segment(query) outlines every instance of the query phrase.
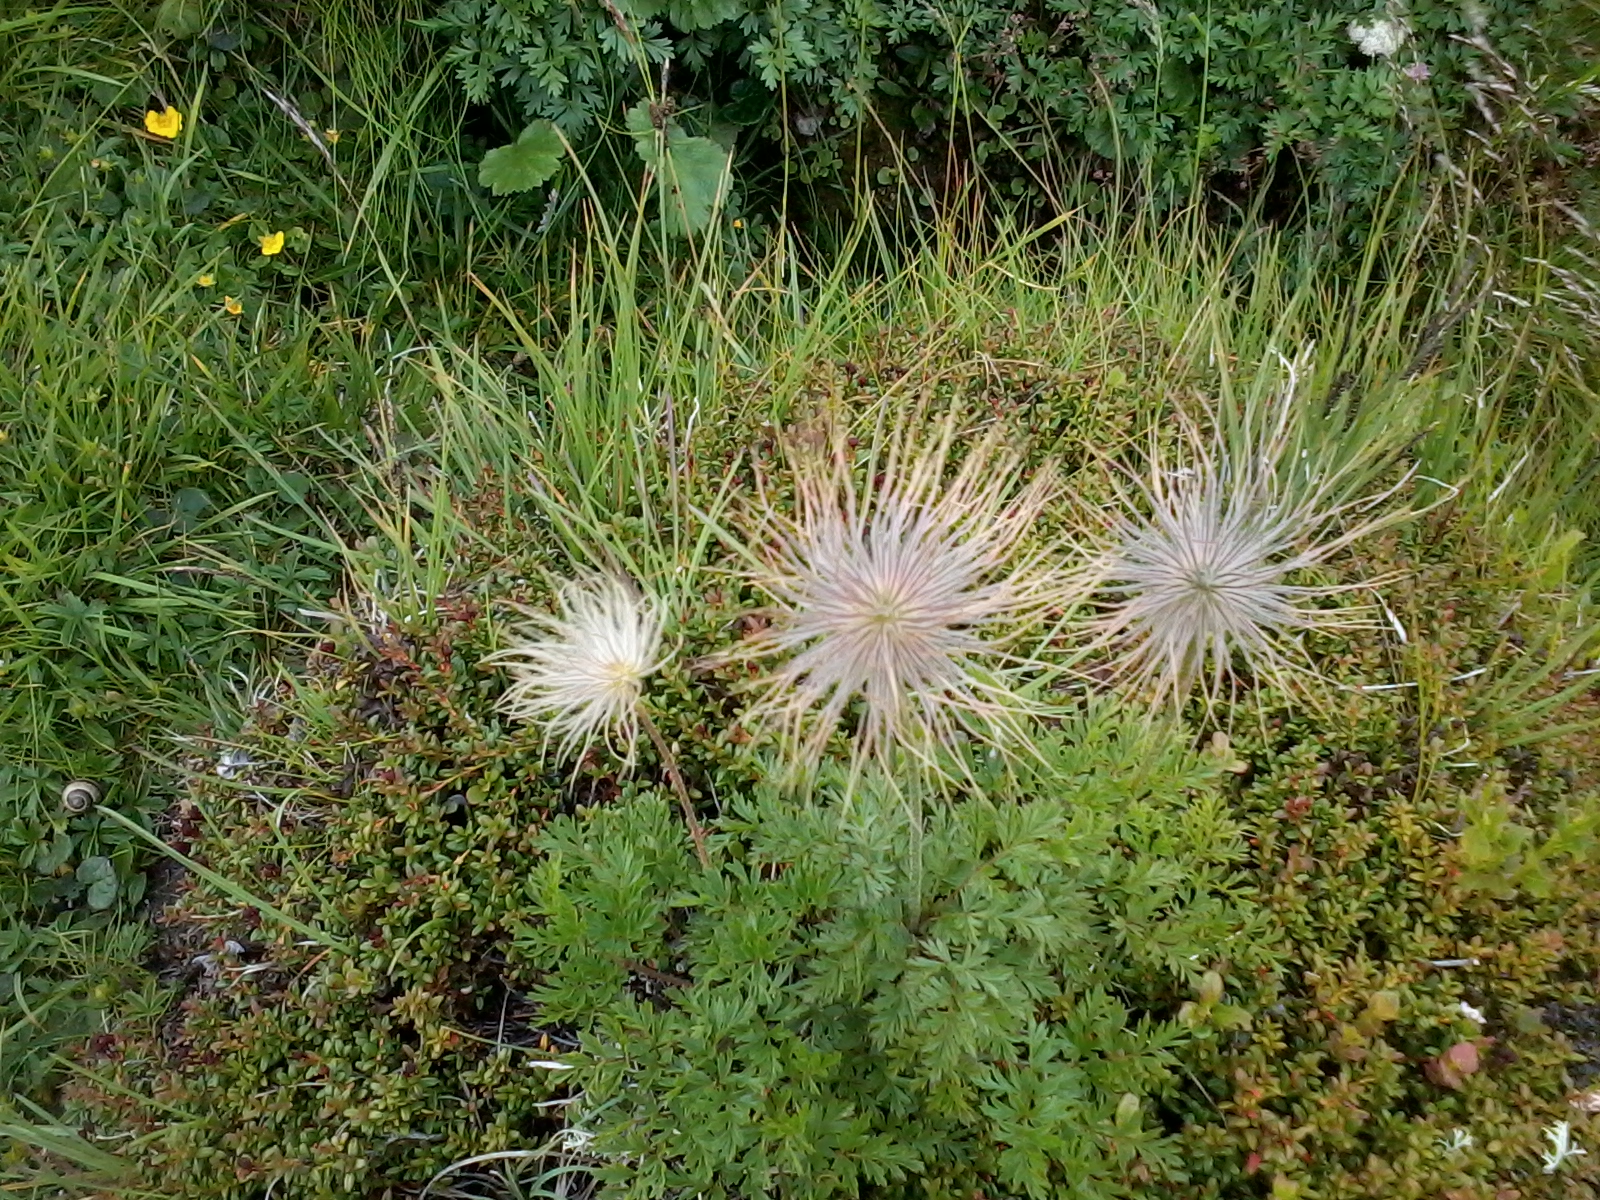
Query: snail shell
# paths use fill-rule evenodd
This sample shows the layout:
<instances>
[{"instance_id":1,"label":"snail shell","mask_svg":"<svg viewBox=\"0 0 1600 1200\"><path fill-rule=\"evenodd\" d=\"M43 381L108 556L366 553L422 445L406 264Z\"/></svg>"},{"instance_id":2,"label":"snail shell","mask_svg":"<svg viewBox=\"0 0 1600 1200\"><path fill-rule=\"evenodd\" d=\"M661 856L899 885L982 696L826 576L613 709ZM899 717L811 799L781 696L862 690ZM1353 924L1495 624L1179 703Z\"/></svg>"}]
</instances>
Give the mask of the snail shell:
<instances>
[{"instance_id":1,"label":"snail shell","mask_svg":"<svg viewBox=\"0 0 1600 1200\"><path fill-rule=\"evenodd\" d=\"M101 797L101 791L94 782L83 780L73 780L63 787L61 795L62 805L69 813L78 814L84 813L98 803Z\"/></svg>"}]
</instances>

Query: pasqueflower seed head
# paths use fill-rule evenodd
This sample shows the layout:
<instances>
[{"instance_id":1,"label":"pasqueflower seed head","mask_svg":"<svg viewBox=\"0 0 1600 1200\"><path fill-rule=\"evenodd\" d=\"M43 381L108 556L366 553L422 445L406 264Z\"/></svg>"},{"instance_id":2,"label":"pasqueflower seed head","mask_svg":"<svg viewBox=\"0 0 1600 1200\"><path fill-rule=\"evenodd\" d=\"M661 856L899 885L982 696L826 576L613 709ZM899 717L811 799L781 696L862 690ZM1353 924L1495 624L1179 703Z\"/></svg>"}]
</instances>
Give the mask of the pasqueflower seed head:
<instances>
[{"instance_id":1,"label":"pasqueflower seed head","mask_svg":"<svg viewBox=\"0 0 1600 1200\"><path fill-rule=\"evenodd\" d=\"M587 749L597 736L606 736L630 757L638 730L638 706L645 679L662 666L662 605L628 583L611 576L595 576L563 584L558 591L559 613L526 612L516 640L484 661L506 666L513 680L499 705L513 719L543 723L548 737L559 740L562 755Z\"/></svg>"},{"instance_id":2,"label":"pasqueflower seed head","mask_svg":"<svg viewBox=\"0 0 1600 1200\"><path fill-rule=\"evenodd\" d=\"M1065 581L1041 546L1030 546L1037 520L1057 489L1056 474L1047 467L1027 477L1022 459L996 431L977 440L954 470L948 469L958 424L951 415L917 436L907 422L886 436L884 449L869 455L861 478L851 440L838 423L787 440L784 454L795 492L791 508L763 494L749 517L754 584L770 599L764 628L723 657L774 661L758 684L759 697L745 721L774 729L798 768L813 764L851 707L861 705L854 738L854 758L887 760L898 747L929 766L963 734L993 744L1010 744L1020 719L1034 708L1007 682L1006 671L1036 665L1009 649L1017 635L1066 602Z\"/></svg>"},{"instance_id":3,"label":"pasqueflower seed head","mask_svg":"<svg viewBox=\"0 0 1600 1200\"><path fill-rule=\"evenodd\" d=\"M1408 514L1378 507L1396 488L1371 498L1349 499L1350 467L1319 473L1313 464L1285 462L1289 425L1282 414L1254 445L1233 450L1208 445L1196 429L1189 427L1189 465L1172 470L1152 451L1148 475L1121 492L1120 504L1100 519L1101 554L1093 569L1108 600L1094 624L1098 644L1112 650L1111 677L1153 688L1158 698L1185 699L1210 665L1210 696L1232 672L1236 654L1256 673L1284 683L1299 655L1289 641L1298 631L1370 625L1364 610L1315 604L1321 597L1375 586L1375 579L1321 587L1291 583L1297 573L1315 567L1354 541Z\"/></svg>"}]
</instances>

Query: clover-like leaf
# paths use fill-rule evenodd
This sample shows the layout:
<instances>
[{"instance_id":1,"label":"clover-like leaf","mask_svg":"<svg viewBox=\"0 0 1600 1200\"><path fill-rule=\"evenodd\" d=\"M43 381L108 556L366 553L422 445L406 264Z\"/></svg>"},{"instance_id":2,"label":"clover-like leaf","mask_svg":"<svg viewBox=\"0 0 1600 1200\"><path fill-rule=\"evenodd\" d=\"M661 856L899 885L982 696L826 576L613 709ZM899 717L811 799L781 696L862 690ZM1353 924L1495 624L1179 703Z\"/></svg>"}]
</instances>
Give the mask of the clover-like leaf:
<instances>
[{"instance_id":1,"label":"clover-like leaf","mask_svg":"<svg viewBox=\"0 0 1600 1200\"><path fill-rule=\"evenodd\" d=\"M494 195L499 196L530 190L541 185L554 175L561 165L564 145L553 123L542 119L531 124L524 129L515 142L489 151L480 163L478 178L480 185L489 188Z\"/></svg>"},{"instance_id":2,"label":"clover-like leaf","mask_svg":"<svg viewBox=\"0 0 1600 1200\"><path fill-rule=\"evenodd\" d=\"M74 843L70 835L63 830L56 830L50 840L39 844L33 860L33 868L38 874L47 876L52 874L71 858Z\"/></svg>"},{"instance_id":3,"label":"clover-like leaf","mask_svg":"<svg viewBox=\"0 0 1600 1200\"><path fill-rule=\"evenodd\" d=\"M87 886L86 901L91 909L100 910L108 908L115 902L118 891L118 882L114 865L107 856L93 856L81 862L76 872L77 881Z\"/></svg>"}]
</instances>

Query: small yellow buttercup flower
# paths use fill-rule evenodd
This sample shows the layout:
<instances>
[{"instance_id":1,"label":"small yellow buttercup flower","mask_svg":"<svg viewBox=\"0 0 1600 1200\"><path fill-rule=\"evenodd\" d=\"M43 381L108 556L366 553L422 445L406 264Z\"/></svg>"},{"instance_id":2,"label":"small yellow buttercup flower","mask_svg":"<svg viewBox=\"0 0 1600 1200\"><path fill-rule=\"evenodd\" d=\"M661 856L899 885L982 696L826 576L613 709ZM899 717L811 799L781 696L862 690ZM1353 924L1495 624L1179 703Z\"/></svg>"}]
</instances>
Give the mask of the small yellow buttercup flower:
<instances>
[{"instance_id":1,"label":"small yellow buttercup flower","mask_svg":"<svg viewBox=\"0 0 1600 1200\"><path fill-rule=\"evenodd\" d=\"M148 110L145 115L145 127L150 134L166 139L173 139L181 132L183 121L182 113L174 107L168 106L162 111Z\"/></svg>"},{"instance_id":2,"label":"small yellow buttercup flower","mask_svg":"<svg viewBox=\"0 0 1600 1200\"><path fill-rule=\"evenodd\" d=\"M285 242L285 233L280 230L262 235L258 239L261 253L264 257L278 254L283 250Z\"/></svg>"},{"instance_id":3,"label":"small yellow buttercup flower","mask_svg":"<svg viewBox=\"0 0 1600 1200\"><path fill-rule=\"evenodd\" d=\"M242 305L237 299L232 296L225 296L223 302L223 307L228 314L237 316L242 313Z\"/></svg>"},{"instance_id":4,"label":"small yellow buttercup flower","mask_svg":"<svg viewBox=\"0 0 1600 1200\"><path fill-rule=\"evenodd\" d=\"M211 288L215 283L215 275L208 273L200 275L197 280L197 285L202 288Z\"/></svg>"},{"instance_id":5,"label":"small yellow buttercup flower","mask_svg":"<svg viewBox=\"0 0 1600 1200\"><path fill-rule=\"evenodd\" d=\"M336 128L328 128L323 131L324 140L330 145L337 144L342 133Z\"/></svg>"}]
</instances>

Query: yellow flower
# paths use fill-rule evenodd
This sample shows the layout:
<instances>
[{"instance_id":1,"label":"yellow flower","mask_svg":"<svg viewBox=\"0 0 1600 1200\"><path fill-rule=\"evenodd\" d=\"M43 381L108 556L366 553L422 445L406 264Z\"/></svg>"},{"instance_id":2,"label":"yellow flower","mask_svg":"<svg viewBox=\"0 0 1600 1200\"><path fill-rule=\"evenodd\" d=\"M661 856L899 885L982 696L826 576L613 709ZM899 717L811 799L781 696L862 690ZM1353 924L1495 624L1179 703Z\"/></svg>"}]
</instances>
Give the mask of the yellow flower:
<instances>
[{"instance_id":1,"label":"yellow flower","mask_svg":"<svg viewBox=\"0 0 1600 1200\"><path fill-rule=\"evenodd\" d=\"M202 288L207 288L212 287L215 283L215 275L208 273L200 275L197 280L197 285Z\"/></svg>"},{"instance_id":2,"label":"yellow flower","mask_svg":"<svg viewBox=\"0 0 1600 1200\"><path fill-rule=\"evenodd\" d=\"M744 222L740 219L736 219L732 222L734 228L739 229L743 228Z\"/></svg>"},{"instance_id":3,"label":"yellow flower","mask_svg":"<svg viewBox=\"0 0 1600 1200\"><path fill-rule=\"evenodd\" d=\"M330 145L337 144L340 138L341 134L339 130L335 128L328 128L323 131L325 141Z\"/></svg>"},{"instance_id":4,"label":"yellow flower","mask_svg":"<svg viewBox=\"0 0 1600 1200\"><path fill-rule=\"evenodd\" d=\"M262 256L270 256L278 254L283 250L285 242L285 234L282 230L262 235L258 239Z\"/></svg>"},{"instance_id":5,"label":"yellow flower","mask_svg":"<svg viewBox=\"0 0 1600 1200\"><path fill-rule=\"evenodd\" d=\"M231 296L225 296L223 302L223 307L228 314L237 316L242 313L242 304L235 298Z\"/></svg>"},{"instance_id":6,"label":"yellow flower","mask_svg":"<svg viewBox=\"0 0 1600 1200\"><path fill-rule=\"evenodd\" d=\"M182 112L168 105L163 111L147 110L144 121L147 131L156 136L170 140L176 137L182 129L183 121Z\"/></svg>"}]
</instances>

